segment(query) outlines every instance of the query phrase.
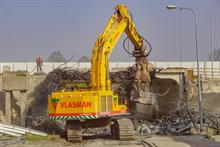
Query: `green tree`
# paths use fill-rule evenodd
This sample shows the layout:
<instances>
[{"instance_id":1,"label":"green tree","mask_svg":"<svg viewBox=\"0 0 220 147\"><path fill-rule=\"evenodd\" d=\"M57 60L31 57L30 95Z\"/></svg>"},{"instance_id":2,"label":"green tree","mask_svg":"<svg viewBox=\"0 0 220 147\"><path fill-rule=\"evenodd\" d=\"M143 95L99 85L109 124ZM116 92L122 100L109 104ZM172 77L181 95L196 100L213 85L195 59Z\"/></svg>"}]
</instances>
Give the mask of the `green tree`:
<instances>
[{"instance_id":1,"label":"green tree","mask_svg":"<svg viewBox=\"0 0 220 147\"><path fill-rule=\"evenodd\" d=\"M66 60L63 56L59 51L56 51L52 52L52 53L47 60L47 62L66 62Z\"/></svg>"},{"instance_id":2,"label":"green tree","mask_svg":"<svg viewBox=\"0 0 220 147\"><path fill-rule=\"evenodd\" d=\"M80 62L90 62L90 59L88 57L84 56L83 56L77 61Z\"/></svg>"}]
</instances>

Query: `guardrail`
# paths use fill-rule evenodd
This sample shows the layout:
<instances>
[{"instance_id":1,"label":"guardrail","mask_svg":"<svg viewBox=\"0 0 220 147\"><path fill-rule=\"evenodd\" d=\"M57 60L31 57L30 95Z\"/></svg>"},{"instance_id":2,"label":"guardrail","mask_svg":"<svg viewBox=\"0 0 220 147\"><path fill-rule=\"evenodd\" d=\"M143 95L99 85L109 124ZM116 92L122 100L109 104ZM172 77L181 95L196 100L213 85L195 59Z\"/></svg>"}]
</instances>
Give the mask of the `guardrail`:
<instances>
[{"instance_id":1,"label":"guardrail","mask_svg":"<svg viewBox=\"0 0 220 147\"><path fill-rule=\"evenodd\" d=\"M48 73L59 67L67 67L73 69L89 70L91 65L90 62L70 62L66 63L58 62L44 62L42 67L43 71L43 72ZM4 72L3 71L3 67L6 67L10 69L10 71L27 71L31 74L37 72L36 66L36 62L4 62L0 63L0 73ZM197 75L197 63L195 62L159 62L155 61L157 62L151 62L155 68L182 68L193 69L194 76L195 75ZM220 62L213 62L213 70L211 62L200 62L199 65L200 69L200 73L202 77L213 77L211 76L220 78ZM109 66L110 71L113 71L118 69L122 69L134 65L134 62L111 62L110 61Z\"/></svg>"}]
</instances>

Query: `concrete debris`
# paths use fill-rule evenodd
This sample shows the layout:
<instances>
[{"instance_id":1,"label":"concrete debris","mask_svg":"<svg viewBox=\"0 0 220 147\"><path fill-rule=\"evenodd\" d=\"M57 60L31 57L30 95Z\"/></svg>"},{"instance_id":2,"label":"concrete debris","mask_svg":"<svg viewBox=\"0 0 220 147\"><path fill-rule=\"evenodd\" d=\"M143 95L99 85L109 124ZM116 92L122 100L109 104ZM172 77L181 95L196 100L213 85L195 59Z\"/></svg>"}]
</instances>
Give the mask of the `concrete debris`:
<instances>
[{"instance_id":1,"label":"concrete debris","mask_svg":"<svg viewBox=\"0 0 220 147\"><path fill-rule=\"evenodd\" d=\"M168 134L177 135L182 135L195 134L193 133L198 134L199 132L199 115L197 107L192 107L194 106L189 105L189 103L192 104L192 102L186 101L182 101L175 110L171 111L169 116L165 116L158 119L146 120L148 119L142 120L140 119L134 120L134 124L136 124L136 129L137 133L143 133L165 135L170 135ZM212 113L214 112L209 110L211 109L205 109L203 110L204 116L204 128L203 133L205 134L214 135L219 134L219 130L220 128L219 124L220 120L220 114Z\"/></svg>"},{"instance_id":2,"label":"concrete debris","mask_svg":"<svg viewBox=\"0 0 220 147\"><path fill-rule=\"evenodd\" d=\"M27 126L37 130L43 131L48 133L49 134L61 134L59 135L64 136L65 134L65 121L60 121L62 120L57 121L53 121L48 118L44 116L40 117L33 117L29 116L26 120L27 124Z\"/></svg>"},{"instance_id":3,"label":"concrete debris","mask_svg":"<svg viewBox=\"0 0 220 147\"><path fill-rule=\"evenodd\" d=\"M105 127L97 128L92 128L84 129L83 132L83 136L93 136L97 137L102 136L111 136L111 130L109 126Z\"/></svg>"}]
</instances>

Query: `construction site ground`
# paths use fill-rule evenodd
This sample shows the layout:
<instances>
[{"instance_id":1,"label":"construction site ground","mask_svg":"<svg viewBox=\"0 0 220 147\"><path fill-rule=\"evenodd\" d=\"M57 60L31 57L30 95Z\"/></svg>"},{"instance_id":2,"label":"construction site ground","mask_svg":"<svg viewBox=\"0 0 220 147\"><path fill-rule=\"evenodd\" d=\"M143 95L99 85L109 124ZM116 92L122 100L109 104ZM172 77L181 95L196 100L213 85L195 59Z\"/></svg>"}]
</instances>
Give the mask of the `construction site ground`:
<instances>
[{"instance_id":1,"label":"construction site ground","mask_svg":"<svg viewBox=\"0 0 220 147\"><path fill-rule=\"evenodd\" d=\"M93 137L87 138L80 143L74 143L68 142L64 139L63 139L58 136L49 136L48 139L43 140L39 141L23 141L19 143L11 145L8 146L11 147L39 147L43 146L52 147L61 147L65 146L68 147L72 146L77 147L126 147L219 147L220 145L220 135L213 136L208 139L203 136L196 135L182 136L164 136L156 135L152 136L146 135L136 135L133 141L121 141L113 140L106 136L99 137L95 139Z\"/></svg>"}]
</instances>

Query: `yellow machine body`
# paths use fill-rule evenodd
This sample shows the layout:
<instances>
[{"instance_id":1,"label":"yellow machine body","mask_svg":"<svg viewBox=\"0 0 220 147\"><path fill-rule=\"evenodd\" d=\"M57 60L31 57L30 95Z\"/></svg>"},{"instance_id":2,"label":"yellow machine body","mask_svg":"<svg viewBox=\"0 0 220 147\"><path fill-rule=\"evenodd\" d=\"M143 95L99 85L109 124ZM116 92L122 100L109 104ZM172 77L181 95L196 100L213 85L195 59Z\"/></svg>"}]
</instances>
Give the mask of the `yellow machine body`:
<instances>
[{"instance_id":1,"label":"yellow machine body","mask_svg":"<svg viewBox=\"0 0 220 147\"><path fill-rule=\"evenodd\" d=\"M48 113L52 120L53 119L97 119L97 118L110 116L124 113L127 111L127 107L125 105L121 105L118 103L122 100L112 93L112 91L78 91L76 92L54 92L48 100Z\"/></svg>"}]
</instances>

